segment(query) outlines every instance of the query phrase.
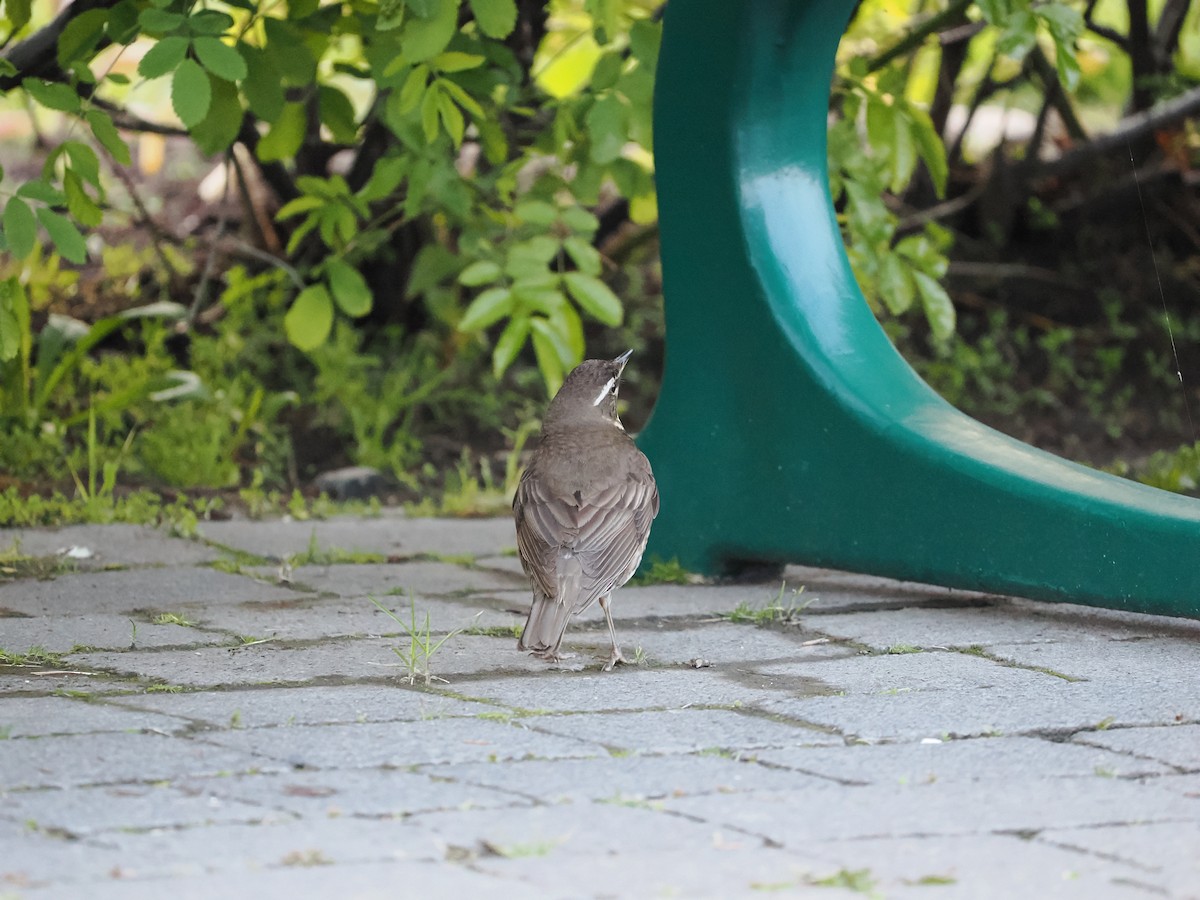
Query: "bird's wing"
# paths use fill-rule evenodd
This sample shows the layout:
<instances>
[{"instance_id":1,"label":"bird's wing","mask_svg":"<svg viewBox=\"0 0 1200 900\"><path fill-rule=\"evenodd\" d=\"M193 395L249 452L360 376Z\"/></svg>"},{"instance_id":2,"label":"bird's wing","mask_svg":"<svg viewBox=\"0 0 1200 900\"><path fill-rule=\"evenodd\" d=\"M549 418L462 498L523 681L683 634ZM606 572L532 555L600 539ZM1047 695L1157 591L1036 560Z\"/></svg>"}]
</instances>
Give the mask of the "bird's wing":
<instances>
[{"instance_id":1,"label":"bird's wing","mask_svg":"<svg viewBox=\"0 0 1200 900\"><path fill-rule=\"evenodd\" d=\"M557 560L561 547L573 543L577 532L576 522L578 511L574 504L552 496L535 476L532 469L527 469L520 481L513 503L515 517L518 553L536 591L547 597L555 598L557 591Z\"/></svg>"},{"instance_id":2,"label":"bird's wing","mask_svg":"<svg viewBox=\"0 0 1200 900\"><path fill-rule=\"evenodd\" d=\"M584 498L578 510L578 532L575 542L575 552L583 565L583 578L576 611L582 611L598 598L618 587L631 577L642 556L653 519L659 510L659 496L648 462L641 452L637 451L634 465L625 480L604 487L591 496Z\"/></svg>"}]
</instances>

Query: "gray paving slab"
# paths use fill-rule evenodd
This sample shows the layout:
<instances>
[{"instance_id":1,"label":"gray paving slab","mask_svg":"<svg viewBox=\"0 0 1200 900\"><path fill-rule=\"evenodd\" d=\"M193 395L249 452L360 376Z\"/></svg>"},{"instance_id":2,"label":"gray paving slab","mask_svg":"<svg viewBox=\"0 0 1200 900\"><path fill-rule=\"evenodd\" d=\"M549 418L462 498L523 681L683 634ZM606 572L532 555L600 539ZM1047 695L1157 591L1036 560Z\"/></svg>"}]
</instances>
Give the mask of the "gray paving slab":
<instances>
[{"instance_id":1,"label":"gray paving slab","mask_svg":"<svg viewBox=\"0 0 1200 900\"><path fill-rule=\"evenodd\" d=\"M103 705L130 710L125 715L136 715L138 711L165 713L194 725L199 724L209 728L254 728L306 724L315 725L422 720L455 716L472 716L492 710L493 706L406 686L374 683L367 685L358 684L253 688L166 694L158 693L102 698Z\"/></svg>"},{"instance_id":2,"label":"gray paving slab","mask_svg":"<svg viewBox=\"0 0 1200 900\"><path fill-rule=\"evenodd\" d=\"M1151 691L1146 685L1073 683L1047 677L1032 690L1027 673L1014 669L1013 679L966 692L905 690L861 696L851 695L768 700L761 704L763 709L832 728L868 741L1042 733L1063 734L1100 727L1166 724L1181 716L1200 717L1200 705L1194 697L1194 689L1180 686L1177 692Z\"/></svg>"},{"instance_id":3,"label":"gray paving slab","mask_svg":"<svg viewBox=\"0 0 1200 900\"><path fill-rule=\"evenodd\" d=\"M406 598L410 593L416 596L459 595L469 592L500 591L524 588L527 583L524 576L514 576L502 571L434 561L407 561L392 563L371 563L298 566L287 573L293 585L343 597L363 598L373 596L382 602L392 597ZM279 568L250 567L247 571L262 579L270 581L278 578Z\"/></svg>"},{"instance_id":4,"label":"gray paving slab","mask_svg":"<svg viewBox=\"0 0 1200 900\"><path fill-rule=\"evenodd\" d=\"M75 547L91 555L74 557L74 564L81 569L101 568L107 566L140 566L164 563L175 565L199 564L219 558L220 552L200 542L171 536L161 530L145 526L125 524L106 525L74 525L57 528L0 529L0 552L10 548L15 542L21 554L28 556L44 556L59 555Z\"/></svg>"},{"instance_id":5,"label":"gray paving slab","mask_svg":"<svg viewBox=\"0 0 1200 900\"><path fill-rule=\"evenodd\" d=\"M939 782L1007 781L1031 777L1126 777L1166 774L1177 771L1164 764L1122 753L1060 741L1023 737L984 737L972 739L873 745L852 744L847 747L800 747L758 750L755 757L761 763L831 779L850 785L900 785Z\"/></svg>"},{"instance_id":6,"label":"gray paving slab","mask_svg":"<svg viewBox=\"0 0 1200 900\"><path fill-rule=\"evenodd\" d=\"M515 532L510 519L452 519L410 518L401 514L388 513L378 518L339 518L315 521L285 521L268 523L236 520L202 523L199 530L204 538L232 548L278 560L306 552L314 541L319 549L370 552L401 558L425 555L446 557L494 555L506 548L515 548Z\"/></svg>"},{"instance_id":7,"label":"gray paving slab","mask_svg":"<svg viewBox=\"0 0 1200 900\"><path fill-rule=\"evenodd\" d=\"M40 647L55 653L66 653L82 647L125 651L132 646L144 648L214 643L222 640L223 636L174 624L155 624L153 616L108 614L67 615L0 619L0 647L11 652L25 652L32 647ZM194 611L191 615L199 617Z\"/></svg>"},{"instance_id":8,"label":"gray paving slab","mask_svg":"<svg viewBox=\"0 0 1200 900\"><path fill-rule=\"evenodd\" d=\"M166 781L180 777L264 769L283 765L270 757L202 741L165 734L133 732L88 734L5 740L0 742L0 767L6 789L62 787L93 784Z\"/></svg>"},{"instance_id":9,"label":"gray paving slab","mask_svg":"<svg viewBox=\"0 0 1200 900\"><path fill-rule=\"evenodd\" d=\"M151 711L134 711L70 697L53 696L49 697L17 697L6 699L0 706L0 734L9 738L34 737L53 735L152 730L160 732L175 732L188 727L190 722L176 712L168 714Z\"/></svg>"},{"instance_id":10,"label":"gray paving slab","mask_svg":"<svg viewBox=\"0 0 1200 900\"><path fill-rule=\"evenodd\" d=\"M781 582L642 586L621 590L613 601L619 640L632 665L601 673L609 638L598 606L571 624L563 648L576 656L551 664L516 651L514 633L530 603L508 520L429 520L389 514L377 519L204 523L210 545L137 529L31 532L35 548L80 540L101 554L76 574L0 586L0 648L16 654L38 645L62 655L37 666L0 665L0 898L394 896L398 890L429 896L734 897L779 893L836 898L1197 897L1194 847L1200 846L1200 682L1193 678L1200 623L1024 601L804 567L787 567L782 602L810 602L781 624L734 623L727 617L779 603ZM229 554L215 544L278 560L308 550L314 539L318 550L377 553L390 562L299 566L279 585L277 564L229 573L204 564ZM421 627L428 612L430 657L402 663L415 642L366 599L376 595L403 617L411 591ZM184 615L195 625L151 624L160 611Z\"/></svg>"},{"instance_id":11,"label":"gray paving slab","mask_svg":"<svg viewBox=\"0 0 1200 900\"><path fill-rule=\"evenodd\" d=\"M1105 729L1078 735L1074 739L1081 743L1111 749L1139 759L1155 760L1183 771L1200 772L1200 724L1187 725L1167 724L1158 727Z\"/></svg>"},{"instance_id":12,"label":"gray paving slab","mask_svg":"<svg viewBox=\"0 0 1200 900\"><path fill-rule=\"evenodd\" d=\"M1038 843L1071 849L1088 856L1112 859L1134 870L1129 880L1151 886L1168 895L1194 897L1200 890L1200 856L1195 851L1200 845L1200 824L1192 821L1155 824L1124 824L1082 829L1046 829L1037 836Z\"/></svg>"},{"instance_id":13,"label":"gray paving slab","mask_svg":"<svg viewBox=\"0 0 1200 900\"><path fill-rule=\"evenodd\" d=\"M261 583L251 578L203 567L171 567L151 569L68 574L49 581L18 581L0 587L0 608L29 616L75 616L104 613L130 615L146 610L186 613L213 605L241 603L251 601L265 602L293 599L298 595L288 589Z\"/></svg>"},{"instance_id":14,"label":"gray paving slab","mask_svg":"<svg viewBox=\"0 0 1200 900\"><path fill-rule=\"evenodd\" d=\"M361 635L401 634L429 627L431 633L441 635L456 630L511 627L522 624L523 619L495 608L496 604L483 597L472 597L455 600L444 600L418 596L414 598L379 595L378 601L395 615L396 619L389 617L364 596L349 598L309 595L279 603L249 602L232 606L212 606L197 615L197 622L206 629L226 632L301 641L330 637Z\"/></svg>"},{"instance_id":15,"label":"gray paving slab","mask_svg":"<svg viewBox=\"0 0 1200 900\"><path fill-rule=\"evenodd\" d=\"M348 725L297 726L228 731L203 735L203 739L215 746L238 750L294 767L324 769L419 765L428 763L537 757L545 758L603 756L608 752L595 742L536 731L519 722L509 723L478 717L449 718L389 723L368 723Z\"/></svg>"},{"instance_id":16,"label":"gray paving slab","mask_svg":"<svg viewBox=\"0 0 1200 900\"><path fill-rule=\"evenodd\" d=\"M732 755L711 754L649 755L636 754L580 759L526 760L429 766L421 770L431 775L457 783L485 785L514 796L544 803L599 801L623 805L653 804L662 798L714 793L726 794L741 791L795 790L814 783L814 776L756 763L753 759L737 759ZM759 752L754 757L762 758L766 752Z\"/></svg>"}]
</instances>

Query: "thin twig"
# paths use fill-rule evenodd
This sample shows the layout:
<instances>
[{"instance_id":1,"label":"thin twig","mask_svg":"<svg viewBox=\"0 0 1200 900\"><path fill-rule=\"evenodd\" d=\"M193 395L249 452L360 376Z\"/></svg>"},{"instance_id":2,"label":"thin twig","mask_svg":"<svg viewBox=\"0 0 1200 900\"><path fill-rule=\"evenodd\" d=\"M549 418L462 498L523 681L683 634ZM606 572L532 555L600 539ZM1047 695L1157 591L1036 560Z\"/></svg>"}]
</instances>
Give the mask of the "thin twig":
<instances>
[{"instance_id":1,"label":"thin twig","mask_svg":"<svg viewBox=\"0 0 1200 900\"><path fill-rule=\"evenodd\" d=\"M876 71L885 66L893 60L919 47L928 36L937 32L947 25L957 24L972 0L956 0L948 8L932 16L911 31L903 38L893 45L868 61L868 71Z\"/></svg>"}]
</instances>

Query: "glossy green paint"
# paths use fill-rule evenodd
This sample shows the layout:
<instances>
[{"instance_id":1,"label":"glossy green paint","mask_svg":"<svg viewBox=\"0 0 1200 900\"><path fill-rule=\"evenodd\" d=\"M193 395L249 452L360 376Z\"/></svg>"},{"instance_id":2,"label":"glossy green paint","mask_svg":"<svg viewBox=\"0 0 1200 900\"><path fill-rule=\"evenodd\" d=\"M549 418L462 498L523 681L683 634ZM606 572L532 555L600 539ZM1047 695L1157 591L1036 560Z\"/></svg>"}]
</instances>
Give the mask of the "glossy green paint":
<instances>
[{"instance_id":1,"label":"glossy green paint","mask_svg":"<svg viewBox=\"0 0 1200 900\"><path fill-rule=\"evenodd\" d=\"M960 587L1164 614L1200 616L1200 503L1078 466L1001 435L953 409L922 382L891 346L862 297L849 268L829 196L826 168L826 117L834 53L854 4L851 0L673 0L667 9L657 81L655 140L666 301L667 355L663 388L651 421L639 441L654 465L663 503L646 556L676 557L690 569L716 574L745 561L793 561Z\"/></svg>"}]
</instances>

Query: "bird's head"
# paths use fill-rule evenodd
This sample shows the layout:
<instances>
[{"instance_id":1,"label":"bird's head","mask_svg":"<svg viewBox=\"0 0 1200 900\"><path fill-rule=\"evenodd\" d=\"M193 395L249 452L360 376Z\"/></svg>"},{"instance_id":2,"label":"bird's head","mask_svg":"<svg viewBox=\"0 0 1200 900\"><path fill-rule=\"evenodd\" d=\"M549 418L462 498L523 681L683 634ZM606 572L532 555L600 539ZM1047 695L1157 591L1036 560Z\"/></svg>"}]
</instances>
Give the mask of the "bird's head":
<instances>
[{"instance_id":1,"label":"bird's head","mask_svg":"<svg viewBox=\"0 0 1200 900\"><path fill-rule=\"evenodd\" d=\"M568 375L548 408L544 421L544 427L553 428L564 423L583 424L604 421L620 426L617 410L617 399L622 372L632 353L631 349L612 360L585 360Z\"/></svg>"}]
</instances>

